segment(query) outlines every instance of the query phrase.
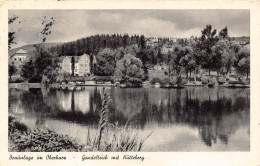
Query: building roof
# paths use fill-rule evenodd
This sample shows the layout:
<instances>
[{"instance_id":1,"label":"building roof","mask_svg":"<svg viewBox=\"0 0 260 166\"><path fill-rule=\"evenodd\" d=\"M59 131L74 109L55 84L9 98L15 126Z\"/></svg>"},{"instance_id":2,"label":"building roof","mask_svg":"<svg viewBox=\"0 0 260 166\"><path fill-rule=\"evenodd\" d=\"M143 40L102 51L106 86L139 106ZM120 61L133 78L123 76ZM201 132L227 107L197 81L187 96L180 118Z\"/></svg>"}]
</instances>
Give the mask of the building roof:
<instances>
[{"instance_id":1,"label":"building roof","mask_svg":"<svg viewBox=\"0 0 260 166\"><path fill-rule=\"evenodd\" d=\"M173 43L172 45L170 44L164 44L163 47L169 48L173 48L174 47Z\"/></svg>"},{"instance_id":2,"label":"building roof","mask_svg":"<svg viewBox=\"0 0 260 166\"><path fill-rule=\"evenodd\" d=\"M70 62L73 56L61 56L60 58L59 56L59 61L62 62L65 58L69 58ZM89 56L88 54L84 54L80 56L74 56L75 62L76 64L78 62L80 58L84 55Z\"/></svg>"},{"instance_id":3,"label":"building roof","mask_svg":"<svg viewBox=\"0 0 260 166\"><path fill-rule=\"evenodd\" d=\"M20 49L14 54L26 54L28 52L26 50Z\"/></svg>"}]
</instances>

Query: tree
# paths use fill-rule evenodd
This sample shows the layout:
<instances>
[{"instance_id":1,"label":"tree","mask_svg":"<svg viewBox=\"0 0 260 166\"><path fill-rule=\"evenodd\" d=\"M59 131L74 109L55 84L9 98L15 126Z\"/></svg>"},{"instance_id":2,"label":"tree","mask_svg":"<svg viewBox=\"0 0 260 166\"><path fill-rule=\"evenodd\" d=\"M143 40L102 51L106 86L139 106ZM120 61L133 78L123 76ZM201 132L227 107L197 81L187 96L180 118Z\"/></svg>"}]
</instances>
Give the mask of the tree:
<instances>
[{"instance_id":1,"label":"tree","mask_svg":"<svg viewBox=\"0 0 260 166\"><path fill-rule=\"evenodd\" d=\"M201 40L203 41L212 40L214 39L217 32L215 28L212 32L212 26L210 25L206 25L206 29L205 27L201 32L202 32Z\"/></svg>"},{"instance_id":2,"label":"tree","mask_svg":"<svg viewBox=\"0 0 260 166\"><path fill-rule=\"evenodd\" d=\"M115 68L116 64L115 59L115 51L109 48L106 48L99 51L96 57L97 62L96 71L97 75L107 76L108 75L113 75L114 73Z\"/></svg>"},{"instance_id":3,"label":"tree","mask_svg":"<svg viewBox=\"0 0 260 166\"><path fill-rule=\"evenodd\" d=\"M140 39L139 44L140 49L145 49L146 47L146 43L144 35L141 35Z\"/></svg>"},{"instance_id":4,"label":"tree","mask_svg":"<svg viewBox=\"0 0 260 166\"><path fill-rule=\"evenodd\" d=\"M159 63L163 62L163 58L161 52L161 47L159 47L157 53L157 63Z\"/></svg>"},{"instance_id":5,"label":"tree","mask_svg":"<svg viewBox=\"0 0 260 166\"><path fill-rule=\"evenodd\" d=\"M202 67L203 68L208 70L210 75L211 70L214 69L213 64L214 59L212 54L213 54L212 48L218 40L218 38L216 35L217 32L215 28L212 32L212 28L211 25L207 25L206 28L205 28L201 31L202 33L199 44L198 45L199 50L200 48L200 53L199 53L201 61L200 63Z\"/></svg>"},{"instance_id":6,"label":"tree","mask_svg":"<svg viewBox=\"0 0 260 166\"><path fill-rule=\"evenodd\" d=\"M236 55L235 63L234 65L238 72L238 73L242 74L246 74L247 77L247 79L250 73L250 50L246 47L242 47L238 53Z\"/></svg>"},{"instance_id":7,"label":"tree","mask_svg":"<svg viewBox=\"0 0 260 166\"><path fill-rule=\"evenodd\" d=\"M36 72L34 67L34 63L32 59L28 60L30 61L24 63L21 69L21 76L29 81L33 80L34 82L40 82L39 77L38 79L35 73ZM34 81L35 79L36 81Z\"/></svg>"},{"instance_id":8,"label":"tree","mask_svg":"<svg viewBox=\"0 0 260 166\"><path fill-rule=\"evenodd\" d=\"M223 53L221 58L222 62L222 70L225 70L225 72L223 71L222 73L228 74L231 70L231 68L234 64L235 63L236 55L239 51L241 47L239 43L235 41L230 41L228 45L228 49Z\"/></svg>"},{"instance_id":9,"label":"tree","mask_svg":"<svg viewBox=\"0 0 260 166\"><path fill-rule=\"evenodd\" d=\"M11 79L11 76L17 72L17 71L16 67L12 64L9 64L9 66L8 70L10 79Z\"/></svg>"},{"instance_id":10,"label":"tree","mask_svg":"<svg viewBox=\"0 0 260 166\"><path fill-rule=\"evenodd\" d=\"M139 58L141 61L143 65L143 69L146 81L148 78L148 70L150 67L149 59L148 55L147 50L143 49L145 50L139 50L136 55L136 58Z\"/></svg>"},{"instance_id":11,"label":"tree","mask_svg":"<svg viewBox=\"0 0 260 166\"><path fill-rule=\"evenodd\" d=\"M136 56L136 55L139 50L138 45L137 44L134 44L130 45L126 47L125 46L124 53L126 54L130 54Z\"/></svg>"},{"instance_id":12,"label":"tree","mask_svg":"<svg viewBox=\"0 0 260 166\"><path fill-rule=\"evenodd\" d=\"M58 75L59 68L58 64L58 60L57 58L52 56L45 48L39 47L38 47L34 57L32 57L29 61L24 63L21 70L21 76L28 80L30 82L45 82L50 83L55 82Z\"/></svg>"},{"instance_id":13,"label":"tree","mask_svg":"<svg viewBox=\"0 0 260 166\"><path fill-rule=\"evenodd\" d=\"M222 61L223 62L222 58L223 58L227 60L227 61L223 61L228 63L225 64L228 65L228 64L231 59L230 60L227 56L227 59L225 57L226 53L227 55L228 49L228 44L223 40L219 40L212 48L212 53L211 60L212 64L211 65L214 70L216 70L218 75L219 75L219 71L220 71L222 67L223 69L223 65Z\"/></svg>"},{"instance_id":14,"label":"tree","mask_svg":"<svg viewBox=\"0 0 260 166\"><path fill-rule=\"evenodd\" d=\"M247 77L248 78L250 71L250 58L248 57L244 57L246 58L243 58L239 61L238 66L238 71L243 74L245 73Z\"/></svg>"},{"instance_id":15,"label":"tree","mask_svg":"<svg viewBox=\"0 0 260 166\"><path fill-rule=\"evenodd\" d=\"M143 65L141 60L129 54L126 54L123 59L119 60L116 65L115 75L114 76L116 81L122 81L128 83L134 83L140 84L144 78L144 71L142 68Z\"/></svg>"},{"instance_id":16,"label":"tree","mask_svg":"<svg viewBox=\"0 0 260 166\"><path fill-rule=\"evenodd\" d=\"M116 50L115 59L117 61L123 58L123 57L125 53L125 51L123 47L121 47Z\"/></svg>"},{"instance_id":17,"label":"tree","mask_svg":"<svg viewBox=\"0 0 260 166\"><path fill-rule=\"evenodd\" d=\"M44 21L43 19L42 25L44 25L44 26L41 32L42 36L42 43L46 42L47 36L51 34L51 30L50 29L54 23L55 21L53 17L52 16L50 20L46 20L48 19L45 15L44 17Z\"/></svg>"},{"instance_id":18,"label":"tree","mask_svg":"<svg viewBox=\"0 0 260 166\"><path fill-rule=\"evenodd\" d=\"M219 37L223 39L226 39L228 36L228 30L226 26L225 28L220 31L219 33Z\"/></svg>"},{"instance_id":19,"label":"tree","mask_svg":"<svg viewBox=\"0 0 260 166\"><path fill-rule=\"evenodd\" d=\"M182 58L184 51L183 53L183 49L180 45L177 45L174 47L174 51L169 53L170 57L168 58L169 60L169 71L170 69L169 75L170 77L171 73L172 73L178 76L179 78L181 73L181 72L183 69L183 67L181 63L180 64L180 59Z\"/></svg>"},{"instance_id":20,"label":"tree","mask_svg":"<svg viewBox=\"0 0 260 166\"><path fill-rule=\"evenodd\" d=\"M71 65L72 63L71 68L72 72L72 76L74 76L75 66L75 59L73 55L71 59Z\"/></svg>"},{"instance_id":21,"label":"tree","mask_svg":"<svg viewBox=\"0 0 260 166\"><path fill-rule=\"evenodd\" d=\"M181 58L180 57L180 62L179 62L184 69L185 73L186 73L188 79L188 73L190 73L190 78L191 76L191 72L195 70L196 68L196 63L195 59L193 55L193 51L192 47L188 46L187 46L183 48L182 53L183 51L182 55L183 54Z\"/></svg>"},{"instance_id":22,"label":"tree","mask_svg":"<svg viewBox=\"0 0 260 166\"><path fill-rule=\"evenodd\" d=\"M230 51L226 51L221 55L222 67L222 73L224 74L228 74L231 69L232 66L234 62L235 55L232 51L228 50Z\"/></svg>"},{"instance_id":23,"label":"tree","mask_svg":"<svg viewBox=\"0 0 260 166\"><path fill-rule=\"evenodd\" d=\"M9 31L8 34L8 49L10 49L12 44L16 44L15 40L14 42L15 36L15 32L13 31ZM10 27L11 23L12 25L14 21L18 19L18 17L17 16L13 16L13 17L8 19L8 23Z\"/></svg>"}]
</instances>

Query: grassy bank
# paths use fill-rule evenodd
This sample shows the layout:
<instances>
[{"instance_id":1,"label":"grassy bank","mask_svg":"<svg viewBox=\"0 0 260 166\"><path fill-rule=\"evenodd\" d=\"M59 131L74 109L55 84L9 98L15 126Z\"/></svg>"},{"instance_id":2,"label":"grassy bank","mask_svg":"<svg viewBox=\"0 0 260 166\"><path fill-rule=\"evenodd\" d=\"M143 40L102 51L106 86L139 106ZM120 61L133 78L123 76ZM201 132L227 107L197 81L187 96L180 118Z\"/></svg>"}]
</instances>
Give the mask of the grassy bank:
<instances>
[{"instance_id":1,"label":"grassy bank","mask_svg":"<svg viewBox=\"0 0 260 166\"><path fill-rule=\"evenodd\" d=\"M36 129L32 130L28 128L25 124L22 123L17 119L11 116L9 116L8 131L8 138L9 142L8 147L9 151L20 152L50 152L71 151L82 151L84 146L79 144L77 141L72 139L67 136L58 134L46 128L44 129Z\"/></svg>"},{"instance_id":2,"label":"grassy bank","mask_svg":"<svg viewBox=\"0 0 260 166\"><path fill-rule=\"evenodd\" d=\"M128 129L126 126L120 127L116 125L110 125L103 129L103 131L98 130L95 136L88 133L87 141L86 144L81 144L75 139L70 138L66 135L59 134L46 128L36 129L29 129L26 125L22 123L16 118L9 116L9 123L8 127L9 131L8 136L8 150L11 152L63 152L75 152L98 151L120 152L127 151L141 151L144 142L150 135L144 138L140 138L137 133L132 129Z\"/></svg>"}]
</instances>

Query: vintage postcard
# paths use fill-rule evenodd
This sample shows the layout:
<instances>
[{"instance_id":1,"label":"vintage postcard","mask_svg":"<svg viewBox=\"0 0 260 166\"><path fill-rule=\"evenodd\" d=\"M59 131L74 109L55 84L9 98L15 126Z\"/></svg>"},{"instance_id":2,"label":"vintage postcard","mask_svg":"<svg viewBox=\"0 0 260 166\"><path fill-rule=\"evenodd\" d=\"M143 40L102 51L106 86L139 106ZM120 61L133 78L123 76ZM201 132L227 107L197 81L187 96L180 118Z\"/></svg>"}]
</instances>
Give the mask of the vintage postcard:
<instances>
[{"instance_id":1,"label":"vintage postcard","mask_svg":"<svg viewBox=\"0 0 260 166\"><path fill-rule=\"evenodd\" d=\"M259 53L260 35L259 27L260 11L260 3L256 1L125 1L39 1L2 1L0 8L1 31L0 36L1 62L1 140L0 166L26 165L68 165L72 166L97 165L212 165L256 166L260 165L260 118L258 105L260 78Z\"/></svg>"}]
</instances>

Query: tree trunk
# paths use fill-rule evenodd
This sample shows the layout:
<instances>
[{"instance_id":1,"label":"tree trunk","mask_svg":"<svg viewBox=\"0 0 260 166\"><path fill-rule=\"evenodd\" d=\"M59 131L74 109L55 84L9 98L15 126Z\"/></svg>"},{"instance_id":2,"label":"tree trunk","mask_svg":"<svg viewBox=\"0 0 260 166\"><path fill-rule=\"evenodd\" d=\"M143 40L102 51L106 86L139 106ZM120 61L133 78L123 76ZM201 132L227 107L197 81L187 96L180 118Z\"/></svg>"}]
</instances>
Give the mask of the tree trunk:
<instances>
[{"instance_id":1,"label":"tree trunk","mask_svg":"<svg viewBox=\"0 0 260 166\"><path fill-rule=\"evenodd\" d=\"M191 73L192 71L190 69L190 76L191 78Z\"/></svg>"},{"instance_id":2,"label":"tree trunk","mask_svg":"<svg viewBox=\"0 0 260 166\"><path fill-rule=\"evenodd\" d=\"M227 69L226 74L227 76L229 72L229 69Z\"/></svg>"},{"instance_id":3,"label":"tree trunk","mask_svg":"<svg viewBox=\"0 0 260 166\"><path fill-rule=\"evenodd\" d=\"M170 78L170 62L168 60L168 66L169 66L168 70L169 80Z\"/></svg>"},{"instance_id":4,"label":"tree trunk","mask_svg":"<svg viewBox=\"0 0 260 166\"><path fill-rule=\"evenodd\" d=\"M188 72L186 72L186 78L188 78Z\"/></svg>"}]
</instances>

